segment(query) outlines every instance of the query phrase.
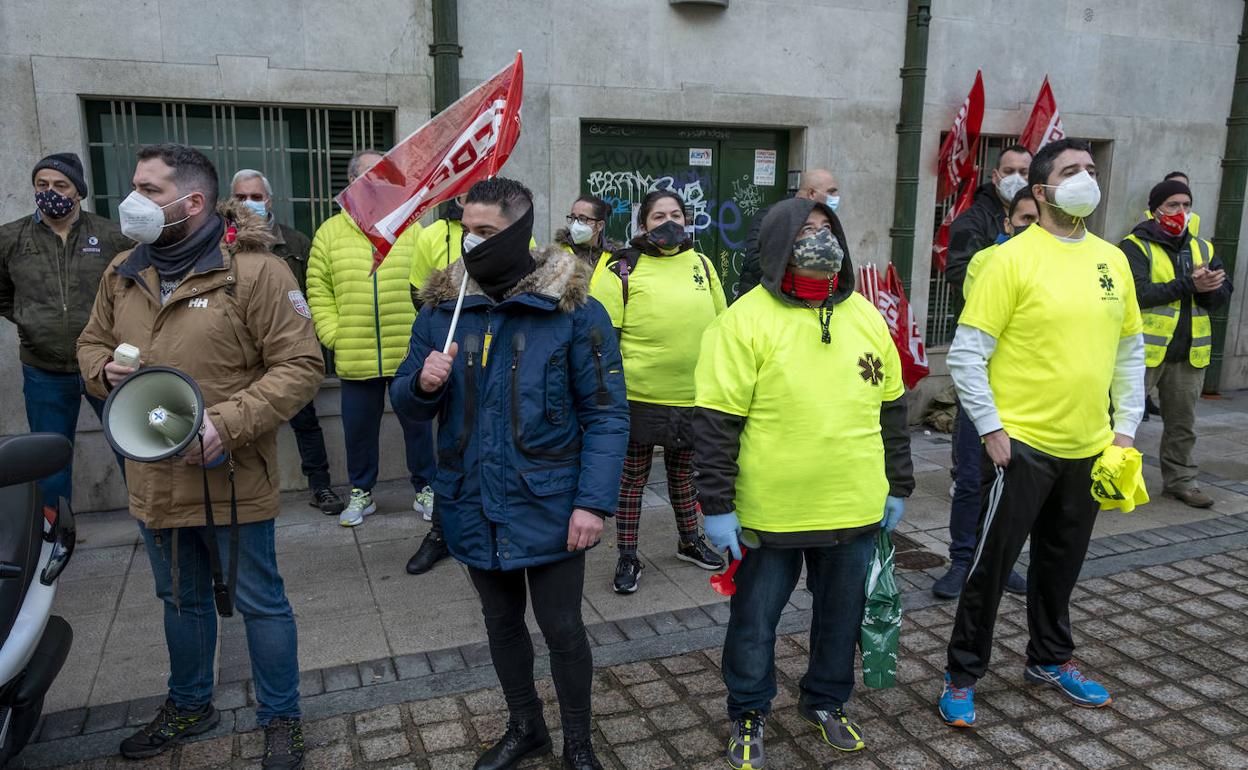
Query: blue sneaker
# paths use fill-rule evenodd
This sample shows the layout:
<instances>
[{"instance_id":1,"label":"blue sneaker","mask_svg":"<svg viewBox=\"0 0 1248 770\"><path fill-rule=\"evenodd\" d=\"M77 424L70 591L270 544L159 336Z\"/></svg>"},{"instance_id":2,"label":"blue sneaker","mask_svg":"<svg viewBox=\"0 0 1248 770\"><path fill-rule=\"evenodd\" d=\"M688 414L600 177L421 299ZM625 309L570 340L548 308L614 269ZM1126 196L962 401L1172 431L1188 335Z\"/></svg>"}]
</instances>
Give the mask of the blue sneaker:
<instances>
[{"instance_id":1,"label":"blue sneaker","mask_svg":"<svg viewBox=\"0 0 1248 770\"><path fill-rule=\"evenodd\" d=\"M1024 679L1030 682L1050 685L1056 688L1077 705L1088 708L1099 708L1112 704L1112 698L1102 685L1085 677L1075 665L1072 660L1060 665L1028 665L1024 671Z\"/></svg>"},{"instance_id":2,"label":"blue sneaker","mask_svg":"<svg viewBox=\"0 0 1248 770\"><path fill-rule=\"evenodd\" d=\"M968 728L974 725L976 718L974 706L974 687L959 688L952 685L950 674L946 672L944 686L938 702L939 712L948 726Z\"/></svg>"}]
</instances>

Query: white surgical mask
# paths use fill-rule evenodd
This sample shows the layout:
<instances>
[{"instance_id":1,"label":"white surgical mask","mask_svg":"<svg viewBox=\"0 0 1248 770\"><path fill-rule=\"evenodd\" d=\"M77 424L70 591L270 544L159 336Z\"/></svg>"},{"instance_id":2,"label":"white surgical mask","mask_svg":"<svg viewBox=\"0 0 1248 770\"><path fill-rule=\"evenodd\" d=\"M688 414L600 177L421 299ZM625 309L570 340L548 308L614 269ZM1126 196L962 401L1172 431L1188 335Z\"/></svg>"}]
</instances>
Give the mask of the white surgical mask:
<instances>
[{"instance_id":1,"label":"white surgical mask","mask_svg":"<svg viewBox=\"0 0 1248 770\"><path fill-rule=\"evenodd\" d=\"M569 234L572 240L575 244L582 245L588 243L592 238L594 231L591 225L577 221L573 221L569 228Z\"/></svg>"},{"instance_id":2,"label":"white surgical mask","mask_svg":"<svg viewBox=\"0 0 1248 770\"><path fill-rule=\"evenodd\" d=\"M266 203L262 201L246 200L243 202L246 207L250 209L259 217L263 220L267 220L268 216L268 212Z\"/></svg>"},{"instance_id":3,"label":"white surgical mask","mask_svg":"<svg viewBox=\"0 0 1248 770\"><path fill-rule=\"evenodd\" d=\"M466 254L485 240L485 238L474 233L469 232L464 236L462 244L462 251Z\"/></svg>"},{"instance_id":4,"label":"white surgical mask","mask_svg":"<svg viewBox=\"0 0 1248 770\"><path fill-rule=\"evenodd\" d=\"M1027 181L1019 172L1003 177L997 185L998 193L1007 204L1012 201L1019 191L1027 186Z\"/></svg>"},{"instance_id":5,"label":"white surgical mask","mask_svg":"<svg viewBox=\"0 0 1248 770\"><path fill-rule=\"evenodd\" d=\"M826 204L833 212L837 211L841 199L839 195L828 195L825 199Z\"/></svg>"},{"instance_id":6,"label":"white surgical mask","mask_svg":"<svg viewBox=\"0 0 1248 770\"><path fill-rule=\"evenodd\" d=\"M171 223L165 223L163 209L188 198L190 193L164 206L159 205L136 191L132 191L118 206L118 210L122 234L139 243L149 244L156 241L164 228L189 220L189 216Z\"/></svg>"},{"instance_id":7,"label":"white surgical mask","mask_svg":"<svg viewBox=\"0 0 1248 770\"><path fill-rule=\"evenodd\" d=\"M1068 215L1078 218L1085 218L1094 212L1100 201L1100 190L1096 180L1085 170L1084 170L1064 180L1058 185L1043 185L1048 188L1054 188L1053 205Z\"/></svg>"}]
</instances>

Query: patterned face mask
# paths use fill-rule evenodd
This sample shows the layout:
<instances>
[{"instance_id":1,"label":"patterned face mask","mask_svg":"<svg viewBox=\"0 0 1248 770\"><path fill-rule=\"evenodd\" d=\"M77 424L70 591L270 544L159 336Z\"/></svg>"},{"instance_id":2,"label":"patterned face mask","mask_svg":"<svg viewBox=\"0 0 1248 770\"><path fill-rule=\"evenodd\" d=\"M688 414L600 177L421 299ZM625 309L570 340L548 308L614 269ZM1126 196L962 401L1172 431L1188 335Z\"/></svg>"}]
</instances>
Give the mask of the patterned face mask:
<instances>
[{"instance_id":1,"label":"patterned face mask","mask_svg":"<svg viewBox=\"0 0 1248 770\"><path fill-rule=\"evenodd\" d=\"M794 244L792 264L797 268L813 270L835 274L839 272L845 255L841 245L829 229L820 229L815 234L798 239Z\"/></svg>"},{"instance_id":2,"label":"patterned face mask","mask_svg":"<svg viewBox=\"0 0 1248 770\"><path fill-rule=\"evenodd\" d=\"M75 204L75 200L49 189L35 193L35 199L36 205L43 214L51 218L58 219L67 216L72 210Z\"/></svg>"}]
</instances>

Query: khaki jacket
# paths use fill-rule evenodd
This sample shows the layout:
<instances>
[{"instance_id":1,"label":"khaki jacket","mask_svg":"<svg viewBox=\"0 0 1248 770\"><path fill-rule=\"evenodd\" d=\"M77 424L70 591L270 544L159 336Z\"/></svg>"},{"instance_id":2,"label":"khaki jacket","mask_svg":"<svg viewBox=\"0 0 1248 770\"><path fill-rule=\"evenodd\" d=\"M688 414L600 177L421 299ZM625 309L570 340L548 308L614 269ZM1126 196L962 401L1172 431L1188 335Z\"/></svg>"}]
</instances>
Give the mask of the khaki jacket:
<instances>
[{"instance_id":1,"label":"khaki jacket","mask_svg":"<svg viewBox=\"0 0 1248 770\"><path fill-rule=\"evenodd\" d=\"M99 398L109 394L104 369L118 343L126 342L140 348L143 365L168 365L188 373L200 386L212 421L234 465L240 524L272 519L279 513L276 429L312 399L323 377L323 361L306 303L288 266L268 252L272 240L261 220L230 201L218 209L229 221L239 223L236 242L222 242L220 251L202 258L162 307L156 268L139 260L133 250L120 254L104 273L89 321L77 343L78 362L88 391ZM201 468L173 458L156 463L125 462L131 514L151 529L205 525ZM228 463L207 471L216 524L229 522Z\"/></svg>"}]
</instances>

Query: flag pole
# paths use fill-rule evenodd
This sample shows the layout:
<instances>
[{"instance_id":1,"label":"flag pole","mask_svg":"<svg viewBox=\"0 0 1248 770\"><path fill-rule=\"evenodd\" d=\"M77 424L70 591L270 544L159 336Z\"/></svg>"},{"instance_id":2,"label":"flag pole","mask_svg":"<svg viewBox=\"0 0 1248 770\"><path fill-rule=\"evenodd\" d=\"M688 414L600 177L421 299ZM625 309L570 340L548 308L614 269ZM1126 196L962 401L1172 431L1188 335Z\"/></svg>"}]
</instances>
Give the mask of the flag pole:
<instances>
[{"instance_id":1,"label":"flag pole","mask_svg":"<svg viewBox=\"0 0 1248 770\"><path fill-rule=\"evenodd\" d=\"M449 355L450 347L454 339L454 335L457 327L465 297L468 278L468 273L465 266L463 277L459 291L457 302L455 307L446 341L442 352Z\"/></svg>"}]
</instances>

